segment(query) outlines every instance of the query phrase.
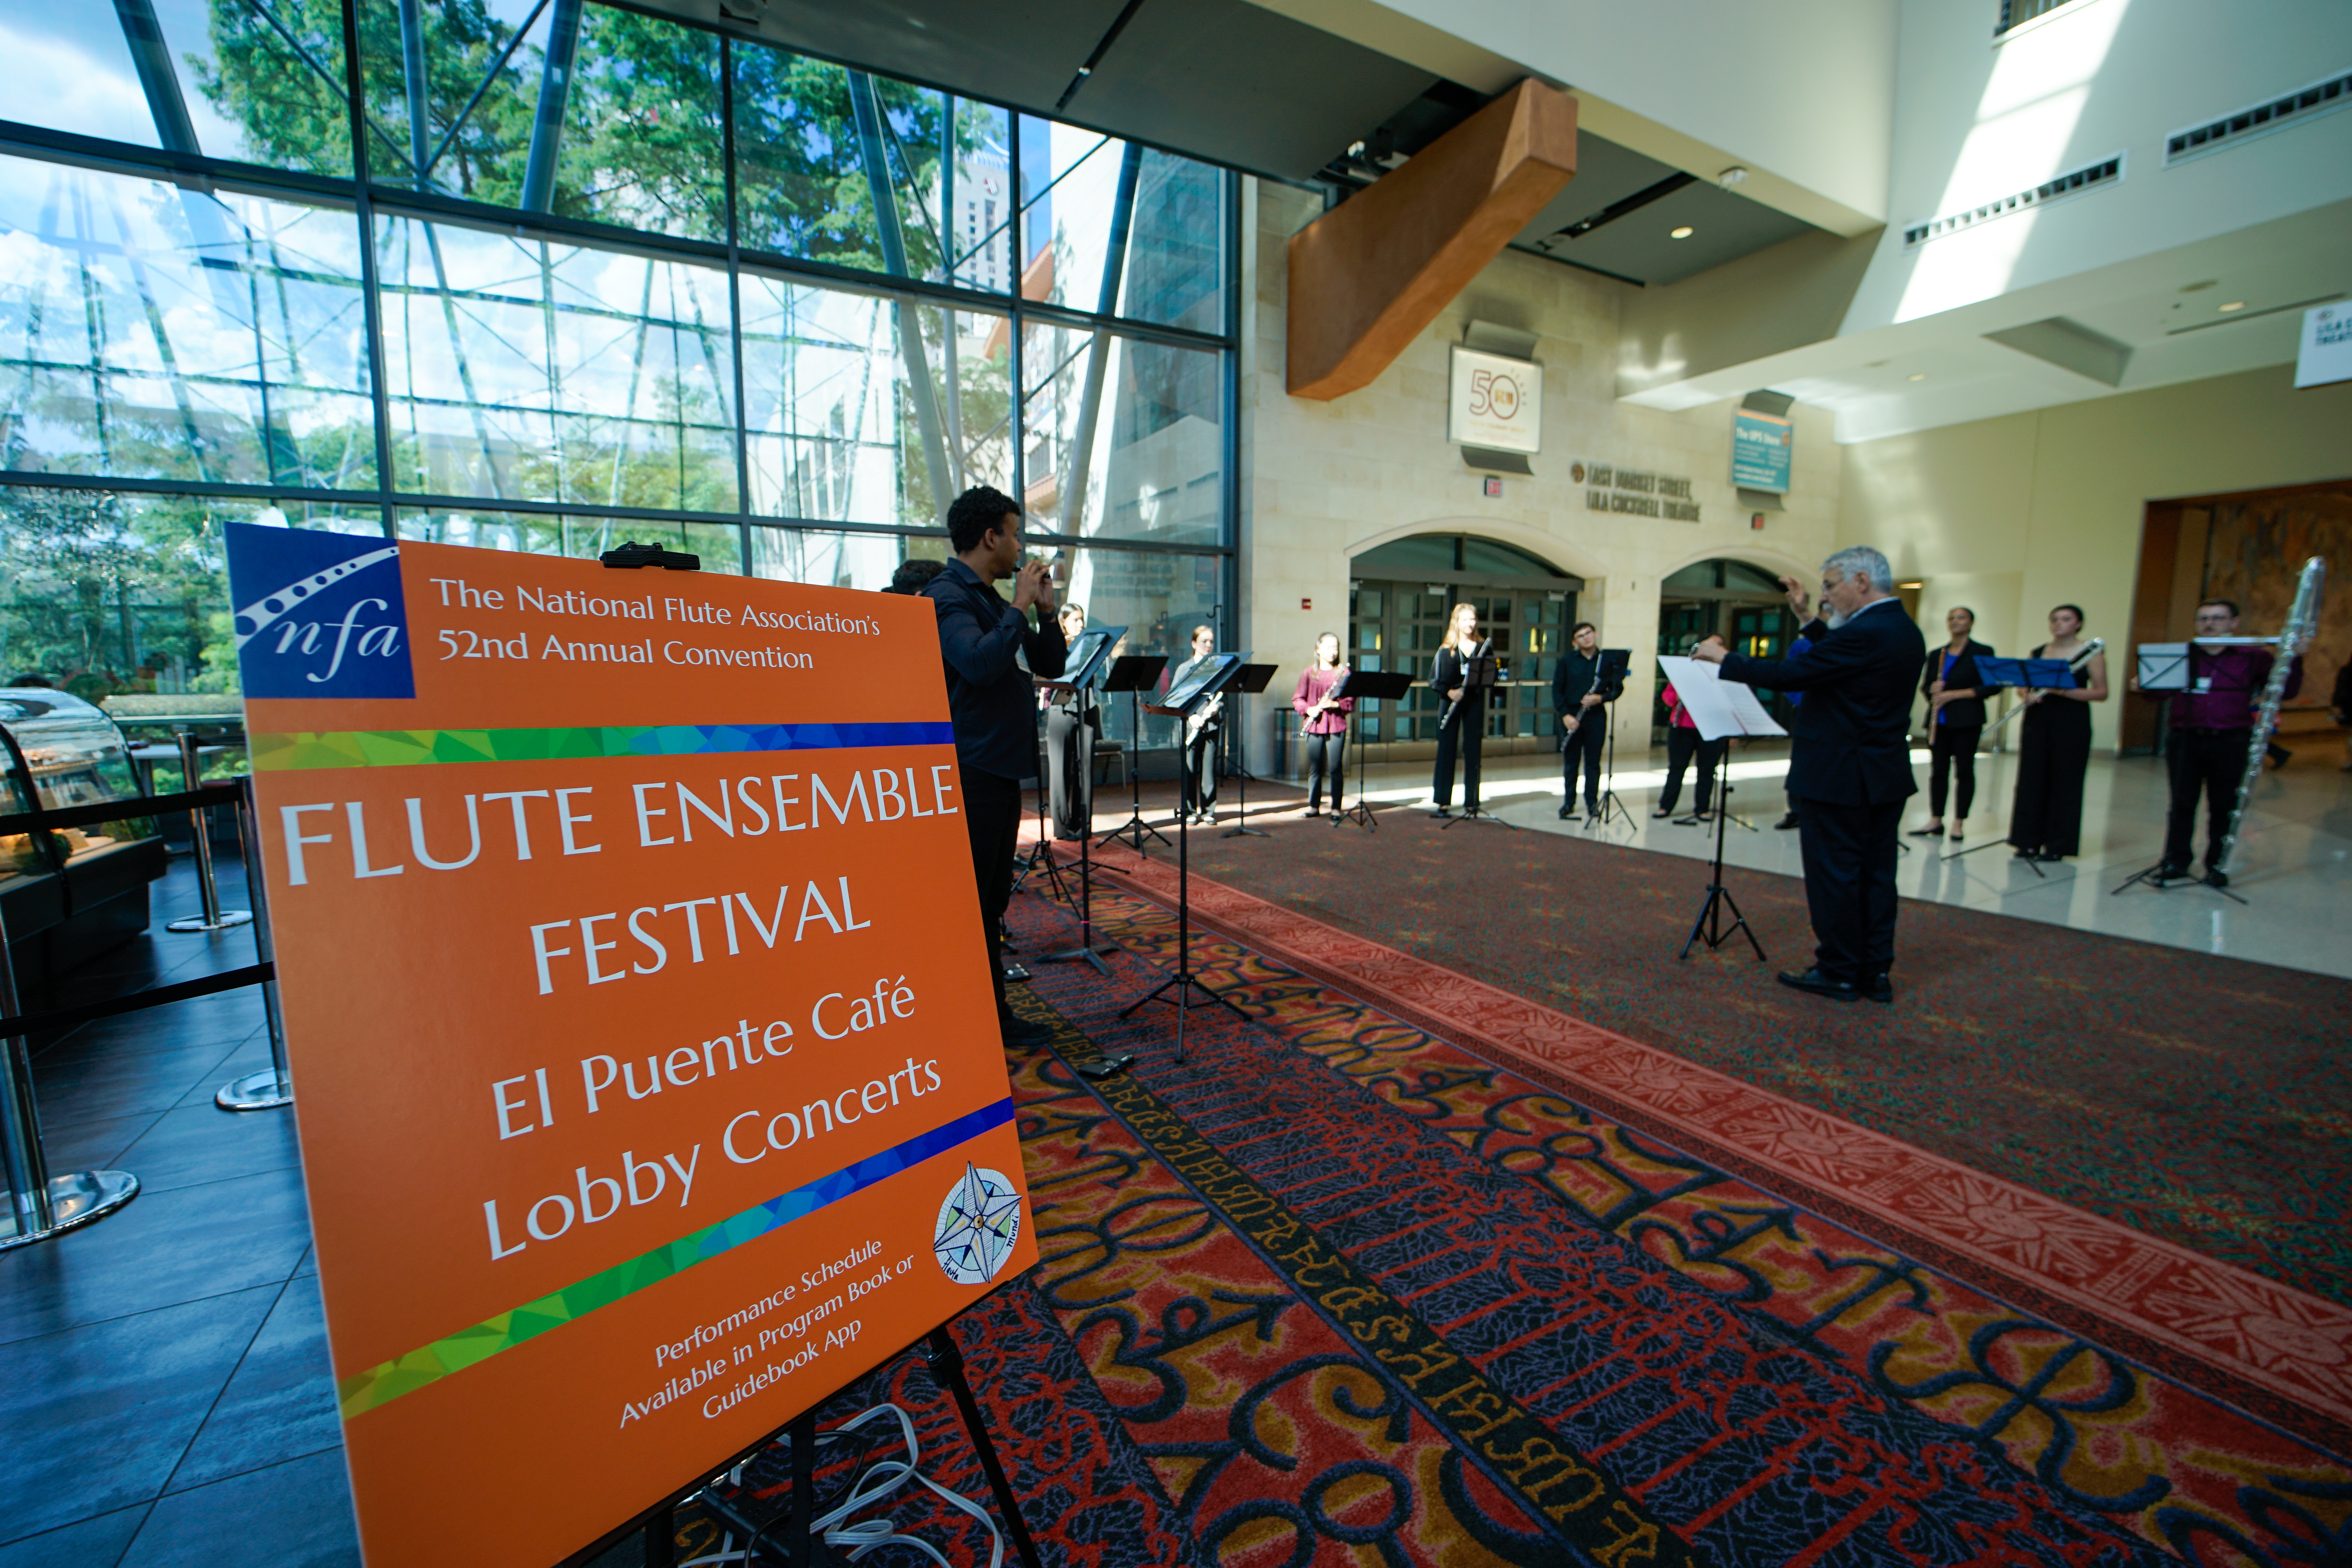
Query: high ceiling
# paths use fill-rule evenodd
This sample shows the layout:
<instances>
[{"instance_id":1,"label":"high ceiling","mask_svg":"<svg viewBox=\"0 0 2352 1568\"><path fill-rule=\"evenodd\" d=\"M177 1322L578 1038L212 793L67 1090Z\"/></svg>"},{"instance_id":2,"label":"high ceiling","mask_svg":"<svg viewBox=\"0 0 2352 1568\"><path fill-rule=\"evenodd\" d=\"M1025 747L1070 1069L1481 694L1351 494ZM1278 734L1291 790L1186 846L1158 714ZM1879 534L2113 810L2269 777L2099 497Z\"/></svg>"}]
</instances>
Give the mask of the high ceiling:
<instances>
[{"instance_id":1,"label":"high ceiling","mask_svg":"<svg viewBox=\"0 0 2352 1568\"><path fill-rule=\"evenodd\" d=\"M1340 188L1368 183L1479 108L1486 97L1401 60L1244 0L1028 0L986 7L940 0L843 5L836 0L632 0L638 5L757 36L776 45L919 81L1282 180L1314 181L1333 174ZM1580 133L1578 177L1514 243L1522 248L1641 283L1668 283L1808 231L1804 223L1705 181L1687 183L1572 238L1551 236L1678 176L1676 170L1590 132Z\"/></svg>"}]
</instances>

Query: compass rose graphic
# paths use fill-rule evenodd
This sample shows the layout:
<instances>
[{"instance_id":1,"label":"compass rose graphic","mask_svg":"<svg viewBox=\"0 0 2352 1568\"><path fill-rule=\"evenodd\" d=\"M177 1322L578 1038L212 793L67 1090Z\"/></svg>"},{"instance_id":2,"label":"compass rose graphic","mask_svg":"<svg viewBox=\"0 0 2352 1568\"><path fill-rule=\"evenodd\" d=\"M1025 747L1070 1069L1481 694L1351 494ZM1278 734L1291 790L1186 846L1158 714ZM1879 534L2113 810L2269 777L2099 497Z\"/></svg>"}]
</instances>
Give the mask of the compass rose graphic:
<instances>
[{"instance_id":1,"label":"compass rose graphic","mask_svg":"<svg viewBox=\"0 0 2352 1568\"><path fill-rule=\"evenodd\" d=\"M977 1284L998 1274L1012 1254L1021 1224L1020 1197L1013 1184L998 1171L978 1168L967 1163L965 1173L950 1189L940 1207L934 1237L935 1257L947 1275L958 1284Z\"/></svg>"}]
</instances>

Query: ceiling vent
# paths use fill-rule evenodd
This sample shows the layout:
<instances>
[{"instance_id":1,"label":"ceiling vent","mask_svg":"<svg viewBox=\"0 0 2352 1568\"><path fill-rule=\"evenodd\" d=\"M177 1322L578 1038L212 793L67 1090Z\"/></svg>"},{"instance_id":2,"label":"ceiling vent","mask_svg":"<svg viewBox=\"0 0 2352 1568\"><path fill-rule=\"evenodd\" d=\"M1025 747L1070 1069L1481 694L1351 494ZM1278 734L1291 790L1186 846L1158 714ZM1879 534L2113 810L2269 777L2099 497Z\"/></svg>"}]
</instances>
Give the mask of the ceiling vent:
<instances>
[{"instance_id":1,"label":"ceiling vent","mask_svg":"<svg viewBox=\"0 0 2352 1568\"><path fill-rule=\"evenodd\" d=\"M2125 174L2125 154L2120 153L2057 175L2036 186L1963 211L1906 226L1905 245L1907 249L2018 213L2031 211L2120 183Z\"/></svg>"},{"instance_id":2,"label":"ceiling vent","mask_svg":"<svg viewBox=\"0 0 2352 1568\"><path fill-rule=\"evenodd\" d=\"M2352 104L2352 71L2339 72L2299 89L2205 122L2176 131L2166 138L2165 165L2168 167L2313 120Z\"/></svg>"}]
</instances>

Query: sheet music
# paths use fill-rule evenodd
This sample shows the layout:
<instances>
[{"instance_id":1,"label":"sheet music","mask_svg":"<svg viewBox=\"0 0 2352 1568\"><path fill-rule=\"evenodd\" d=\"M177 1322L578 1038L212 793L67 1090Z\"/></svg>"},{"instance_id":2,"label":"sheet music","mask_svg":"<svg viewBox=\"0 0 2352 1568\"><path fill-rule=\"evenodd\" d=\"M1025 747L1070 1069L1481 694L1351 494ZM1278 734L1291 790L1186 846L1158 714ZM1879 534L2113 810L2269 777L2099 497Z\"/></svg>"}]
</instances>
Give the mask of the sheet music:
<instances>
[{"instance_id":1,"label":"sheet music","mask_svg":"<svg viewBox=\"0 0 2352 1568\"><path fill-rule=\"evenodd\" d=\"M1717 666L1686 658L1663 657L1659 662L1705 740L1712 741L1734 735L1759 736L1783 736L1789 732L1771 718L1749 687L1721 679Z\"/></svg>"}]
</instances>

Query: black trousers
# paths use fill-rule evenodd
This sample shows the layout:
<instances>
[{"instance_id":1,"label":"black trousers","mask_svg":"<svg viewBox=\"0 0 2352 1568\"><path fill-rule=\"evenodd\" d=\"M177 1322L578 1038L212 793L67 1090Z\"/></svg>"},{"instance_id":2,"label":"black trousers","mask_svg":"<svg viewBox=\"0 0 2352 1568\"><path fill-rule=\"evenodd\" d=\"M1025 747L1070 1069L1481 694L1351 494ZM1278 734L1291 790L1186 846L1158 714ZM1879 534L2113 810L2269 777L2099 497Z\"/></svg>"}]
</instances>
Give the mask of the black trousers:
<instances>
[{"instance_id":1,"label":"black trousers","mask_svg":"<svg viewBox=\"0 0 2352 1568\"><path fill-rule=\"evenodd\" d=\"M1563 752L1564 803L1573 805L1577 795L1577 776L1580 766L1584 778L1583 794L1589 811L1598 812L1600 805L1600 780L1606 729L1605 708L1587 709L1576 730L1564 737Z\"/></svg>"},{"instance_id":2,"label":"black trousers","mask_svg":"<svg viewBox=\"0 0 2352 1568\"><path fill-rule=\"evenodd\" d=\"M2093 731L2086 706L2060 699L2045 699L2027 710L2020 725L2022 734L2008 842L2019 848L2071 858L2079 852L2082 806Z\"/></svg>"},{"instance_id":3,"label":"black trousers","mask_svg":"<svg viewBox=\"0 0 2352 1568\"><path fill-rule=\"evenodd\" d=\"M1310 797L1310 810L1319 809L1328 775L1333 808L1338 810L1343 803L1347 734L1342 731L1331 734L1308 734L1303 737Z\"/></svg>"},{"instance_id":4,"label":"black trousers","mask_svg":"<svg viewBox=\"0 0 2352 1568\"><path fill-rule=\"evenodd\" d=\"M1965 820L1972 805L1976 788L1976 749L1982 732L1981 726L1955 726L1938 723L1932 728L1929 796L1931 814L1940 821L1944 816L1950 774L1957 773L1958 785L1953 816Z\"/></svg>"},{"instance_id":5,"label":"black trousers","mask_svg":"<svg viewBox=\"0 0 2352 1568\"><path fill-rule=\"evenodd\" d=\"M1817 939L1816 965L1826 977L1861 984L1891 969L1897 909L1895 879L1903 802L1862 805L1838 805L1810 798L1802 801L1799 831L1809 912Z\"/></svg>"},{"instance_id":6,"label":"black trousers","mask_svg":"<svg viewBox=\"0 0 2352 1568\"><path fill-rule=\"evenodd\" d=\"M1668 730L1668 778L1656 808L1661 815L1671 815L1680 797L1684 778L1695 757L1698 766L1696 811L1704 813L1709 810L1717 766L1727 752L1728 740L1703 741L1696 729L1675 726Z\"/></svg>"},{"instance_id":7,"label":"black trousers","mask_svg":"<svg viewBox=\"0 0 2352 1568\"><path fill-rule=\"evenodd\" d=\"M1222 726L1213 724L1202 729L1198 738L1182 745L1181 809L1188 815L1214 809L1217 790L1215 746Z\"/></svg>"},{"instance_id":8,"label":"black trousers","mask_svg":"<svg viewBox=\"0 0 2352 1568\"><path fill-rule=\"evenodd\" d=\"M1068 707L1056 706L1047 711L1045 725L1050 805L1056 839L1075 840L1086 836L1091 822L1093 729Z\"/></svg>"},{"instance_id":9,"label":"black trousers","mask_svg":"<svg viewBox=\"0 0 2352 1568\"><path fill-rule=\"evenodd\" d=\"M1463 798L1465 808L1475 809L1479 803L1479 784L1484 722L1483 710L1473 710L1466 700L1451 722L1441 727L1433 781L1433 794L1439 807L1450 806L1457 751L1461 760L1463 777Z\"/></svg>"},{"instance_id":10,"label":"black trousers","mask_svg":"<svg viewBox=\"0 0 2352 1568\"><path fill-rule=\"evenodd\" d=\"M2170 803L2164 862L2184 868L2190 864L2197 811L2201 794L2208 809L2206 865L2212 868L2221 840L2228 834L2238 789L2244 774L2251 741L2251 727L2235 730L2174 729L2168 737L2167 758L2170 786Z\"/></svg>"},{"instance_id":11,"label":"black trousers","mask_svg":"<svg viewBox=\"0 0 2352 1568\"><path fill-rule=\"evenodd\" d=\"M988 964L1000 1025L1011 1022L1012 1015L1006 1001L999 924L1008 906L1023 805L1020 782L965 768L962 773L964 805L986 944Z\"/></svg>"}]
</instances>

